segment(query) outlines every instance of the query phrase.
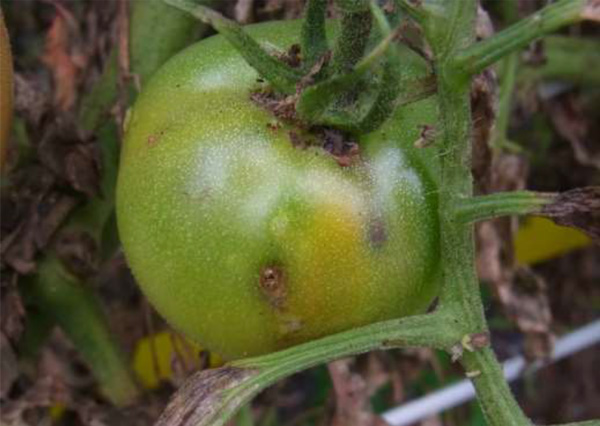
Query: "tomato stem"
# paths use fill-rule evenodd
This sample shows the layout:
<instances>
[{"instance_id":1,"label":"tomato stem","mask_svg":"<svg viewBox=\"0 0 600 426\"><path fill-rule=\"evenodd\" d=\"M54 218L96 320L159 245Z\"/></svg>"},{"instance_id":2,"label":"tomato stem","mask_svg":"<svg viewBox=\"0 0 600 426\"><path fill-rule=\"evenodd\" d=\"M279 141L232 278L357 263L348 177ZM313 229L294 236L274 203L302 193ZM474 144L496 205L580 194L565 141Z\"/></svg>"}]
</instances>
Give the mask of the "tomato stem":
<instances>
[{"instance_id":1,"label":"tomato stem","mask_svg":"<svg viewBox=\"0 0 600 426\"><path fill-rule=\"evenodd\" d=\"M540 193L529 191L509 191L468 198L459 203L456 208L455 213L456 220L462 223L471 223L479 221L487 220L502 216L515 215L533 214L541 212L543 206L551 203L555 198L555 194Z\"/></svg>"},{"instance_id":2,"label":"tomato stem","mask_svg":"<svg viewBox=\"0 0 600 426\"><path fill-rule=\"evenodd\" d=\"M476 74L513 51L522 48L536 39L561 27L587 19L600 19L597 11L593 16L592 12L586 13L592 6L588 0L561 0L547 6L538 12L518 22L489 38L460 51L455 58L455 67L470 75Z\"/></svg>"},{"instance_id":3,"label":"tomato stem","mask_svg":"<svg viewBox=\"0 0 600 426\"><path fill-rule=\"evenodd\" d=\"M249 401L263 389L281 379L294 373L328 361L379 349L414 346L429 347L448 350L459 340L461 335L452 322L444 313L437 313L408 317L374 324L341 333L303 344L278 352L258 357L236 361L222 368L199 373L190 380L176 395L156 426L164 426L178 424L177 419L194 417L194 426L223 426L238 409ZM216 375L220 378L219 387L212 390L212 397L206 399L196 390L210 387ZM183 408L179 401L187 401Z\"/></svg>"},{"instance_id":4,"label":"tomato stem","mask_svg":"<svg viewBox=\"0 0 600 426\"><path fill-rule=\"evenodd\" d=\"M466 351L461 358L461 362L476 389L478 400L482 406L486 421L489 426L523 426L532 425L531 421L526 417L516 402L504 377L501 365L490 348L484 348L473 352Z\"/></svg>"}]
</instances>

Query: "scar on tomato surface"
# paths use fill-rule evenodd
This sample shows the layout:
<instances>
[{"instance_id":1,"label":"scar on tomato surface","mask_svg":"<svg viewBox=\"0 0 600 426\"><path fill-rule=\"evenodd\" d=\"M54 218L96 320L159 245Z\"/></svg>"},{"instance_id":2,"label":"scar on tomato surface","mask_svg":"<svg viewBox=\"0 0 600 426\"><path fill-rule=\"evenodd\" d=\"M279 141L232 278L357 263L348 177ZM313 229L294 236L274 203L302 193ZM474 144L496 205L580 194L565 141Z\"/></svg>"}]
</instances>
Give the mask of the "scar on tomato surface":
<instances>
[{"instance_id":1,"label":"scar on tomato surface","mask_svg":"<svg viewBox=\"0 0 600 426\"><path fill-rule=\"evenodd\" d=\"M281 266L273 265L269 265L262 268L260 272L259 285L261 292L265 297L270 305L277 310L282 310L285 304L287 295L286 280L285 274Z\"/></svg>"},{"instance_id":2,"label":"scar on tomato surface","mask_svg":"<svg viewBox=\"0 0 600 426\"><path fill-rule=\"evenodd\" d=\"M386 243L387 239L387 234L385 222L382 218L375 218L370 222L368 229L368 235L369 241L372 247L377 249L382 247Z\"/></svg>"},{"instance_id":3,"label":"scar on tomato surface","mask_svg":"<svg viewBox=\"0 0 600 426\"><path fill-rule=\"evenodd\" d=\"M161 130L158 134L150 134L147 138L147 144L149 147L153 147L154 146L158 143L164 134L165 132L165 130Z\"/></svg>"}]
</instances>

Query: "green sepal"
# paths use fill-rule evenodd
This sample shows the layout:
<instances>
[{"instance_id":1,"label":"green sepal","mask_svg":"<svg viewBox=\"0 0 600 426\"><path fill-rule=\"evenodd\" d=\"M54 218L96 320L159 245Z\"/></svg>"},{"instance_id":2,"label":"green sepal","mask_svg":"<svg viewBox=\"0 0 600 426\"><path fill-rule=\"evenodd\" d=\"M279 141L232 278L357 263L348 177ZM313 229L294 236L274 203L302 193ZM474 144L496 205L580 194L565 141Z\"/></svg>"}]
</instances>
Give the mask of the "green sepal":
<instances>
[{"instance_id":1,"label":"green sepal","mask_svg":"<svg viewBox=\"0 0 600 426\"><path fill-rule=\"evenodd\" d=\"M302 93L296 105L296 110L300 118L312 124L326 124L323 119L328 109L338 100L349 94L354 90L355 86L369 71L373 71L381 62L389 47L394 38L395 34L391 34L386 37L366 56L358 63L350 73L331 78L321 83L316 84L305 89Z\"/></svg>"},{"instance_id":2,"label":"green sepal","mask_svg":"<svg viewBox=\"0 0 600 426\"><path fill-rule=\"evenodd\" d=\"M208 7L196 4L191 0L164 0L167 4L188 12L205 23L210 25L231 43L249 65L253 67L256 71L279 91L288 94L293 94L296 90L296 84L300 81L302 74L300 70L292 68L280 60L272 56L257 42L246 33L241 26Z\"/></svg>"},{"instance_id":3,"label":"green sepal","mask_svg":"<svg viewBox=\"0 0 600 426\"><path fill-rule=\"evenodd\" d=\"M326 32L326 18L327 0L308 0L305 10L305 18L303 24L301 36L301 53L303 56L303 68L305 72L309 71L328 50L328 46Z\"/></svg>"}]
</instances>

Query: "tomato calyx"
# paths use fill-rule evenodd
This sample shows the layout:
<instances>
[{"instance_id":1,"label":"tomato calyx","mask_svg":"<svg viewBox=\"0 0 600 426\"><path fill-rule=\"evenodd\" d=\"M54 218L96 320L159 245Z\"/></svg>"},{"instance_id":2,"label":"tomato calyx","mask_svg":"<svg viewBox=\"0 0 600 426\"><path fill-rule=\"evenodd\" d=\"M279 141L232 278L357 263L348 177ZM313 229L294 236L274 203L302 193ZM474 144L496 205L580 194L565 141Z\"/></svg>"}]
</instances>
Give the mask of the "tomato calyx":
<instances>
[{"instance_id":1,"label":"tomato calyx","mask_svg":"<svg viewBox=\"0 0 600 426\"><path fill-rule=\"evenodd\" d=\"M266 124L271 130L276 131L280 128L280 121L285 123L292 127L288 132L290 142L295 148L304 149L311 147L319 147L332 156L341 167L346 167L356 164L360 161L360 150L357 138L348 132L329 126L312 126L302 121L297 115L295 105L297 96L284 96L273 91L258 91L251 93L250 98L255 104L271 113L274 117L274 121Z\"/></svg>"},{"instance_id":2,"label":"tomato calyx","mask_svg":"<svg viewBox=\"0 0 600 426\"><path fill-rule=\"evenodd\" d=\"M391 27L386 14L377 6L368 1L349 2L337 1L336 5L340 14L338 31L331 31L337 24L326 20L326 2L312 0L307 3L302 31L301 43L292 45L286 52L275 52L253 39L241 26L207 7L195 4L188 0L166 0L172 5L188 12L214 27L282 98L278 98L277 113L289 118L296 118L310 126L324 126L353 134L369 133L380 127L395 110L395 101L400 93L401 63L397 49L392 47L399 39L401 26ZM329 43L328 34L339 33L333 43Z\"/></svg>"}]
</instances>

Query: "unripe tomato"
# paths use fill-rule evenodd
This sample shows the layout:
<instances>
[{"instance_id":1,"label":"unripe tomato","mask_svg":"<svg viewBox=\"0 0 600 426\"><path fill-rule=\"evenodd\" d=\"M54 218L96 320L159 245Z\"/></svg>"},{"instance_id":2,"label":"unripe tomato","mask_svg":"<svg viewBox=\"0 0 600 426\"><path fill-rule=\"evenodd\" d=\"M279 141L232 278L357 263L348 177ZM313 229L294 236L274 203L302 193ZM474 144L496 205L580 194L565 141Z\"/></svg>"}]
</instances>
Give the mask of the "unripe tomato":
<instances>
[{"instance_id":1,"label":"unripe tomato","mask_svg":"<svg viewBox=\"0 0 600 426\"><path fill-rule=\"evenodd\" d=\"M417 137L418 125L432 118L431 104L426 103L401 110L380 130L360 138L361 160L349 167L342 167L322 147L296 148L291 140L295 130L252 101L251 96L260 86L258 75L222 37L216 36L192 46L169 61L147 84L130 114L123 146L117 192L118 225L127 259L141 287L159 312L175 327L204 346L229 359L262 354L358 326L424 311L436 293L439 251L436 185L412 147ZM248 30L253 37L283 50L297 41L300 30L298 21L255 25Z\"/></svg>"}]
</instances>

